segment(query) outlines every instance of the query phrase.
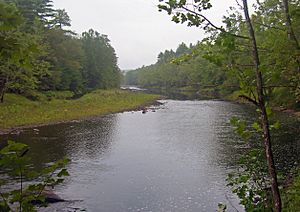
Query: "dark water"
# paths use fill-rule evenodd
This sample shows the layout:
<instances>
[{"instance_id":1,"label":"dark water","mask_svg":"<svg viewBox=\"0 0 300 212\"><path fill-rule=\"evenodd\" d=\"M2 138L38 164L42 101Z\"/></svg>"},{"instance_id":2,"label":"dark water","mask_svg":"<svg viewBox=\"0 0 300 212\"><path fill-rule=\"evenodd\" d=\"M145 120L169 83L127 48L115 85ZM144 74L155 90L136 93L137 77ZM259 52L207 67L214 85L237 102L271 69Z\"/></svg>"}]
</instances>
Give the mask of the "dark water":
<instances>
[{"instance_id":1,"label":"dark water","mask_svg":"<svg viewBox=\"0 0 300 212\"><path fill-rule=\"evenodd\" d=\"M17 136L10 136L16 140L29 144L31 148L31 155L34 159L35 165L39 166L66 156L72 160L68 168L71 175L64 185L57 187L56 192L62 197L69 200L83 200L66 203L53 204L50 208L41 211L75 211L76 208L89 211L112 212L143 211L147 212L178 211L216 211L219 201L227 204L230 211L236 211L231 205L242 211L237 199L226 185L225 179L228 172L235 168L239 157L249 146L238 139L232 131L229 120L232 116L242 117L247 120L252 120L256 114L248 107L221 101L180 101L168 100L154 112L150 111L145 114L138 112L131 112L116 114L81 122L41 127L37 130L29 129ZM283 123L281 131L277 132L274 144L278 167L282 169L293 166L295 162L299 162L300 145L299 132L299 121L289 118L285 115L277 116Z\"/></svg>"}]
</instances>

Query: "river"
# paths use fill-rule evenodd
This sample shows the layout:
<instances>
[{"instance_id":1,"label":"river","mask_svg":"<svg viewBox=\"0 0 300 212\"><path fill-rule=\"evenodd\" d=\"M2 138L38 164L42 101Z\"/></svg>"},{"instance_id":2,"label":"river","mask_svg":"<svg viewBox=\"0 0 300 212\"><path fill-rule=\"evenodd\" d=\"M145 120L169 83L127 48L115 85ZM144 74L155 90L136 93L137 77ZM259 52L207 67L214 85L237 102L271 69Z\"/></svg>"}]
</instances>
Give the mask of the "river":
<instances>
[{"instance_id":1,"label":"river","mask_svg":"<svg viewBox=\"0 0 300 212\"><path fill-rule=\"evenodd\" d=\"M37 167L55 160L67 157L73 161L67 166L71 175L64 184L55 189L62 198L73 201L64 203L53 204L48 208L40 211L76 211L123 212L143 211L148 212L179 212L183 211L198 212L216 211L219 201L227 204L230 211L243 211L237 198L226 185L226 175L236 168L238 159L243 152L249 148L249 144L243 142L233 132L229 122L231 117L236 116L249 121L254 119L255 113L251 107L223 101L188 101L164 100L162 105L157 108L150 109L145 115L140 112L128 112L109 115L79 122L53 125L40 127L36 129L27 129L18 135L10 135L9 138L26 143L31 147L30 153ZM274 146L277 166L282 170L292 166L299 161L300 145L299 132L299 121L284 114L279 114L278 118L282 121L282 129L275 134Z\"/></svg>"}]
</instances>

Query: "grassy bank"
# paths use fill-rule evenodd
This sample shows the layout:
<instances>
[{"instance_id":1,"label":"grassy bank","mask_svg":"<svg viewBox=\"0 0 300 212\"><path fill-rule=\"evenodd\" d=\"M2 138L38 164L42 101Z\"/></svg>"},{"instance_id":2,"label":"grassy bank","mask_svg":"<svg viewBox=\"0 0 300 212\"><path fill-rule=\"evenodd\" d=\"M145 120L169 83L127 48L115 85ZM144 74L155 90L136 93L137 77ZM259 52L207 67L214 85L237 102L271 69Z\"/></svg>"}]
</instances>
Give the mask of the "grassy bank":
<instances>
[{"instance_id":1,"label":"grassy bank","mask_svg":"<svg viewBox=\"0 0 300 212\"><path fill-rule=\"evenodd\" d=\"M99 90L85 95L79 99L75 100L70 100L54 99L50 101L32 101L21 96L13 94L7 94L5 97L5 103L0 104L0 130L3 130L15 127L30 125L44 124L63 121L67 121L89 117L98 115L102 115L134 109L142 105L147 105L153 103L158 97L157 95L153 95L141 93L137 93L119 90Z\"/></svg>"}]
</instances>

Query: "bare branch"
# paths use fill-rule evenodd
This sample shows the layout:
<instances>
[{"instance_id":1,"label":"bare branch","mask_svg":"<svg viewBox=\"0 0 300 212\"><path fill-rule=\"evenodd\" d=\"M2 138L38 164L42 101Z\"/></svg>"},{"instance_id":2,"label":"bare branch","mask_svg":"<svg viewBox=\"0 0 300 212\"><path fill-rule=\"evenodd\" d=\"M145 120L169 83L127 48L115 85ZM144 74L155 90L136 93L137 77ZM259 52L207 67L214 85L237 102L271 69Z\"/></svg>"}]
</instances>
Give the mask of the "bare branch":
<instances>
[{"instance_id":1,"label":"bare branch","mask_svg":"<svg viewBox=\"0 0 300 212\"><path fill-rule=\"evenodd\" d=\"M239 6L241 10L243 10L243 6L240 4L238 0L235 0L237 5Z\"/></svg>"}]
</instances>

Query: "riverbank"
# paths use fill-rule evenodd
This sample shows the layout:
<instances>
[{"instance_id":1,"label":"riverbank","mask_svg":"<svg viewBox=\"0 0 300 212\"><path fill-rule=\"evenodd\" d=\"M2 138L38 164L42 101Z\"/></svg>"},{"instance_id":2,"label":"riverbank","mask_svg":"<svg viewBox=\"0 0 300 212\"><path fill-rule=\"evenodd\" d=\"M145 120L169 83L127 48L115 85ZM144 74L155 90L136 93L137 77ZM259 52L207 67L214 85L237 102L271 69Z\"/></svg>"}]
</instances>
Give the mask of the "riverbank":
<instances>
[{"instance_id":1,"label":"riverbank","mask_svg":"<svg viewBox=\"0 0 300 212\"><path fill-rule=\"evenodd\" d=\"M103 115L131 110L135 110L155 103L159 96L157 95L147 94L139 92L133 92L118 90L98 90L87 94L76 100L70 100L54 99L50 101L33 101L21 96L13 94L7 94L6 96L5 103L0 104L0 134L6 133L16 128L49 124L83 119L95 116L99 116Z\"/></svg>"},{"instance_id":2,"label":"riverbank","mask_svg":"<svg viewBox=\"0 0 300 212\"><path fill-rule=\"evenodd\" d=\"M175 88L169 89L156 87L148 88L146 89L154 93L159 93L172 99L187 100L191 100L195 99L200 100L208 100L217 99L226 101L235 102L241 104L255 105L245 98L241 98L241 94L243 96L247 96L246 94L241 91L236 91L232 93L229 94L221 93L220 90L210 89L212 88L203 89L199 90L188 86L187 87ZM296 107L296 104L292 105L293 104L286 104L288 105L281 104L277 101L273 102L274 103L270 105L274 111L282 112L300 118L300 109Z\"/></svg>"},{"instance_id":3,"label":"riverbank","mask_svg":"<svg viewBox=\"0 0 300 212\"><path fill-rule=\"evenodd\" d=\"M288 106L279 106L275 104L271 105L272 110L276 111L281 112L292 115L296 117L300 118L300 111L299 109L295 109ZM243 104L247 104L254 105L251 102L245 99L240 97L240 95L243 95L243 93L239 91L237 91L233 93L224 97L223 99L227 101L230 101L239 103Z\"/></svg>"}]
</instances>

